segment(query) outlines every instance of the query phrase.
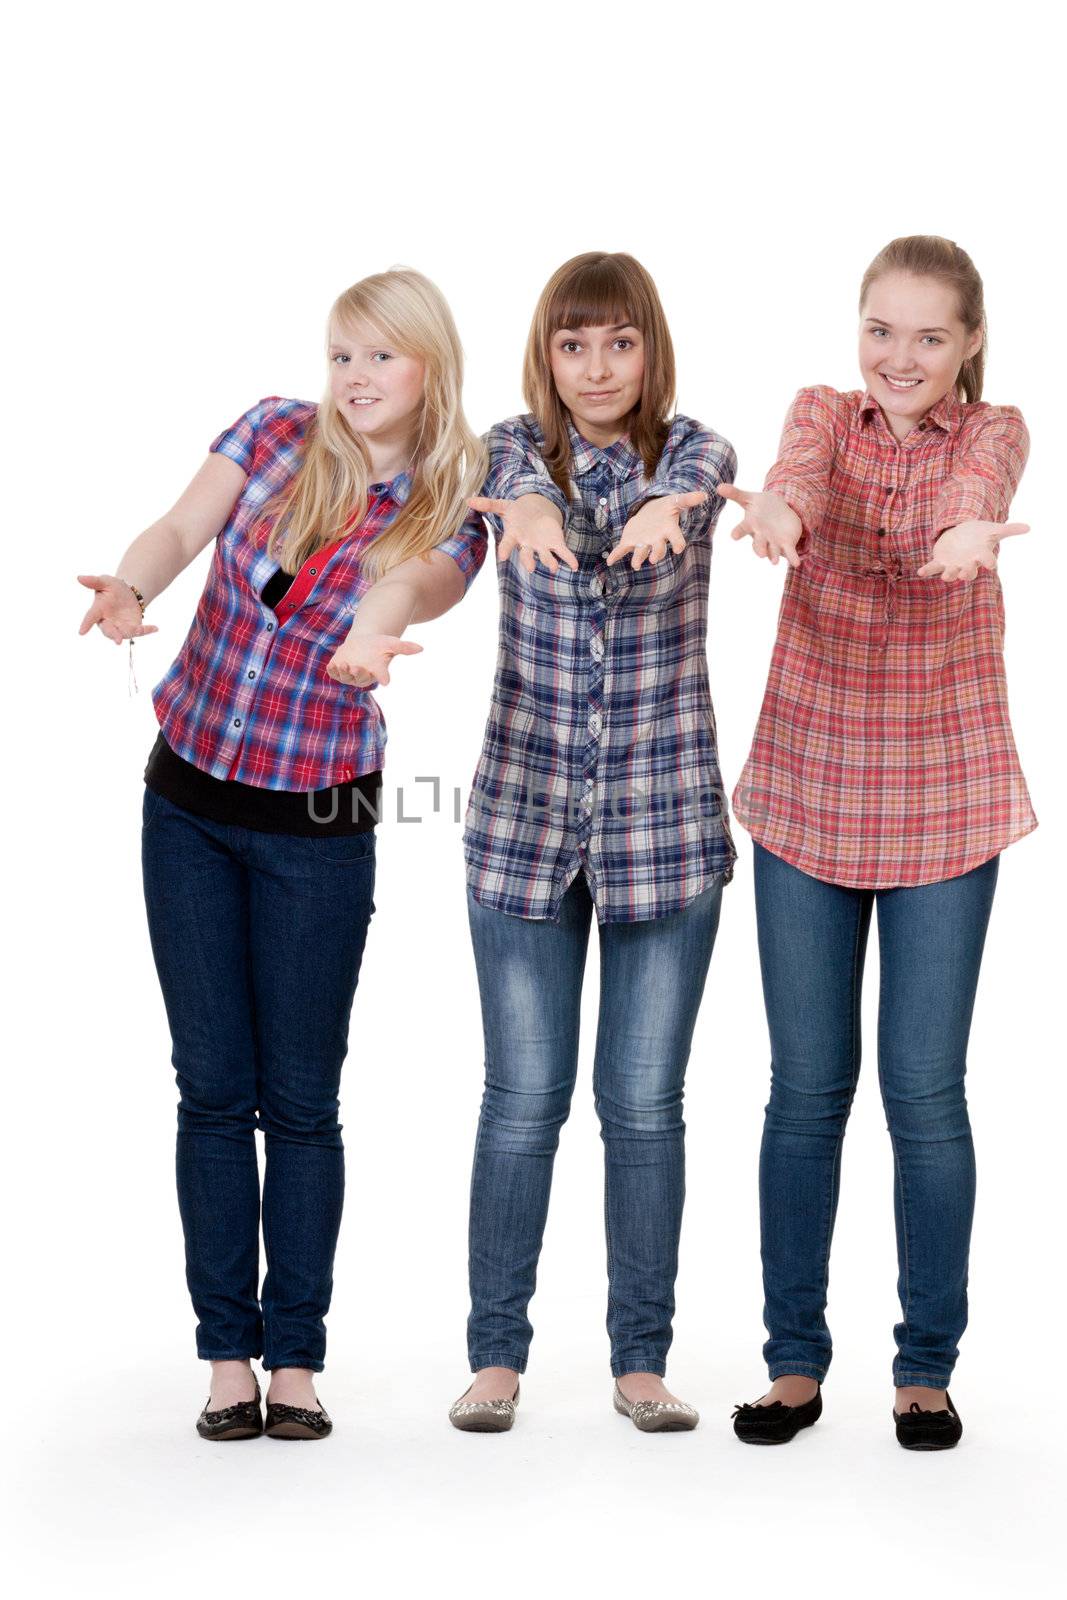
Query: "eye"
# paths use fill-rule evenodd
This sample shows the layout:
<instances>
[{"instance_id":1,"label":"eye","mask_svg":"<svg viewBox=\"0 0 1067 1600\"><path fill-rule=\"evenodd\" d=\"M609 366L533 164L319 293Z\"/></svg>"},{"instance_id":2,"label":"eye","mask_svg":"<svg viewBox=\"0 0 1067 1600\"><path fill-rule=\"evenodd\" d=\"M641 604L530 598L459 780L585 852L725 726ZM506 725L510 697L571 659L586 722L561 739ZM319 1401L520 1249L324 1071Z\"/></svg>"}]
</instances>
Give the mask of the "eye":
<instances>
[{"instance_id":1,"label":"eye","mask_svg":"<svg viewBox=\"0 0 1067 1600\"><path fill-rule=\"evenodd\" d=\"M378 361L379 357L383 361L388 361L392 359L392 356L389 352L379 351L373 354L372 361Z\"/></svg>"},{"instance_id":2,"label":"eye","mask_svg":"<svg viewBox=\"0 0 1067 1600\"><path fill-rule=\"evenodd\" d=\"M615 341L617 345L622 348L634 348L634 340L624 336Z\"/></svg>"},{"instance_id":3,"label":"eye","mask_svg":"<svg viewBox=\"0 0 1067 1600\"><path fill-rule=\"evenodd\" d=\"M943 342L937 335L926 335L923 340L928 340L935 345L939 345Z\"/></svg>"},{"instance_id":4,"label":"eye","mask_svg":"<svg viewBox=\"0 0 1067 1600\"><path fill-rule=\"evenodd\" d=\"M563 353L572 354L576 352L580 347L579 341L573 340L567 340L562 342L559 348Z\"/></svg>"},{"instance_id":5,"label":"eye","mask_svg":"<svg viewBox=\"0 0 1067 1600\"><path fill-rule=\"evenodd\" d=\"M869 330L872 335L877 338L880 335L885 334L889 331L884 328L876 327Z\"/></svg>"},{"instance_id":6,"label":"eye","mask_svg":"<svg viewBox=\"0 0 1067 1600\"><path fill-rule=\"evenodd\" d=\"M331 361L335 364L343 364L348 362L350 358L347 354L338 352L331 357Z\"/></svg>"}]
</instances>

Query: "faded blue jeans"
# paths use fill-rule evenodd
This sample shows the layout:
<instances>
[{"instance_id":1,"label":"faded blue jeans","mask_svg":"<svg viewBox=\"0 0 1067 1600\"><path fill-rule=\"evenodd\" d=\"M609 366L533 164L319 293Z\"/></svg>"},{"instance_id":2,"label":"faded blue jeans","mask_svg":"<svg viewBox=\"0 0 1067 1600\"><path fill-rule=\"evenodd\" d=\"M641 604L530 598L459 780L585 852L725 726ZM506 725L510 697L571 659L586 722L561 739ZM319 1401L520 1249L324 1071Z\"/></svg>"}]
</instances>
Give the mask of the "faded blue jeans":
<instances>
[{"instance_id":1,"label":"faded blue jeans","mask_svg":"<svg viewBox=\"0 0 1067 1600\"><path fill-rule=\"evenodd\" d=\"M468 891L468 909L480 990L485 1042L485 1086L479 1121L471 1185L469 1358L472 1371L494 1365L525 1372L532 1331L526 1308L534 1292L559 1132L568 1115L577 1072L580 1000L593 905L583 874L564 895L559 922L525 919L481 906ZM683 910L653 920L600 925L601 989L592 1086L605 1150L605 1213L609 1289L607 1321L613 1374L642 1371L664 1374L670 1344L684 1188L683 1086L692 1037L717 930L723 884L721 876Z\"/></svg>"},{"instance_id":2,"label":"faded blue jeans","mask_svg":"<svg viewBox=\"0 0 1067 1600\"><path fill-rule=\"evenodd\" d=\"M895 1385L947 1388L967 1319L968 1258L975 1190L974 1154L964 1086L967 1044L984 942L998 873L998 856L958 877L924 886L873 891L850 889L813 878L756 844L754 868L760 955L772 1053L772 1081L760 1156L761 1242L768 1341L763 1347L771 1378L796 1373L823 1380L831 1361L831 1340L825 1316L830 1248L838 1198L842 1145L861 1063L860 1002L865 953L872 912L877 903L879 958L878 1073L894 1158L894 1200L902 1319L896 1326Z\"/></svg>"},{"instance_id":3,"label":"faded blue jeans","mask_svg":"<svg viewBox=\"0 0 1067 1600\"><path fill-rule=\"evenodd\" d=\"M176 1162L178 1195L185 1240L187 1282L198 1319L197 1350L202 1360L263 1357L265 1367L323 1368L335 1249L342 1209L345 1170L337 1100L351 1009L371 914L375 864L375 833L315 838L259 831L202 819L146 787L143 806L142 856L144 888L152 948L169 1020L179 1092ZM265 1136L265 1173L261 1196L255 1139L257 1126ZM260 1206L267 1273L259 1288Z\"/></svg>"}]
</instances>

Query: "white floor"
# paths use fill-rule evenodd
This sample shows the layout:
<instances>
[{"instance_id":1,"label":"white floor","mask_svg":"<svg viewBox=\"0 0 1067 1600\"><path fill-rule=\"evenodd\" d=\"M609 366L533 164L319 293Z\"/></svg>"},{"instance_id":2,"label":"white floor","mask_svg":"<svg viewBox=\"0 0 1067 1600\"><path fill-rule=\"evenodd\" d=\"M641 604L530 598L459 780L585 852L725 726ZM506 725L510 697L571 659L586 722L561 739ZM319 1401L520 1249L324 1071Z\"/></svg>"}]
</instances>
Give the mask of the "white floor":
<instances>
[{"instance_id":1,"label":"white floor","mask_svg":"<svg viewBox=\"0 0 1067 1600\"><path fill-rule=\"evenodd\" d=\"M462 1373L438 1361L414 1384L392 1365L372 1385L337 1370L322 1390L337 1427L325 1443L299 1445L260 1440L225 1446L201 1443L191 1428L203 1397L200 1369L179 1356L128 1375L122 1404L60 1387L21 1422L16 1518L25 1567L18 1594L321 1594L341 1584L384 1596L450 1591L470 1596L560 1596L590 1589L621 1596L695 1592L718 1585L748 1595L1052 1594L1059 1573L1054 1530L1062 1505L1061 1447L1035 1401L1020 1409L991 1396L957 1397L967 1430L960 1448L942 1455L905 1454L894 1442L884 1391L868 1373L841 1371L826 1389L823 1421L784 1449L744 1448L728 1425L742 1353L686 1371L684 1390L704 1411L694 1434L644 1437L613 1413L598 1351L591 1343L565 1379L530 1375L514 1431L505 1437L461 1435L444 1416Z\"/></svg>"}]
</instances>

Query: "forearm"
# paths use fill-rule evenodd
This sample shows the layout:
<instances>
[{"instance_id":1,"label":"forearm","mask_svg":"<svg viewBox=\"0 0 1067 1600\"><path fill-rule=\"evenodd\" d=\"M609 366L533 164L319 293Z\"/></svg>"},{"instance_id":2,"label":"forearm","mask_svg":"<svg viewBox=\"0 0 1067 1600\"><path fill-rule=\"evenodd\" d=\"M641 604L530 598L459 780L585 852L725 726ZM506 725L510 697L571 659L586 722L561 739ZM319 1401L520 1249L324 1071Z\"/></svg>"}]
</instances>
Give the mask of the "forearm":
<instances>
[{"instance_id":1,"label":"forearm","mask_svg":"<svg viewBox=\"0 0 1067 1600\"><path fill-rule=\"evenodd\" d=\"M140 590L146 604L159 596L190 562L192 557L183 544L178 528L165 516L140 534L126 550L115 569L115 574Z\"/></svg>"},{"instance_id":2,"label":"forearm","mask_svg":"<svg viewBox=\"0 0 1067 1600\"><path fill-rule=\"evenodd\" d=\"M463 575L448 555L432 553L428 562L416 557L403 563L373 585L359 601L350 636L386 634L399 638L409 625L432 620L444 614L464 597Z\"/></svg>"}]
</instances>

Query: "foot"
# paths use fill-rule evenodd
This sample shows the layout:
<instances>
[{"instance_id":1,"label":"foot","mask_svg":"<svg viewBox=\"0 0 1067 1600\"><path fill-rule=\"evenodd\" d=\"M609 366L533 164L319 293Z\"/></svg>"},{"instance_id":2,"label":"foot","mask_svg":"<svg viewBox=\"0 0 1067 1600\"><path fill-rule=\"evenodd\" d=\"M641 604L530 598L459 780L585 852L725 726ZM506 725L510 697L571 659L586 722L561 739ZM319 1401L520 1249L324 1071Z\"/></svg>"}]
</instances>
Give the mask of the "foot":
<instances>
[{"instance_id":1,"label":"foot","mask_svg":"<svg viewBox=\"0 0 1067 1600\"><path fill-rule=\"evenodd\" d=\"M768 1406L778 1402L786 1406L794 1407L805 1404L814 1399L819 1387L818 1382L812 1378L800 1375L785 1375L774 1380L768 1392L754 1404L761 1406Z\"/></svg>"},{"instance_id":2,"label":"foot","mask_svg":"<svg viewBox=\"0 0 1067 1600\"><path fill-rule=\"evenodd\" d=\"M256 1381L249 1361L227 1360L212 1362L211 1390L207 1410L218 1411L240 1403L254 1400L256 1393Z\"/></svg>"},{"instance_id":3,"label":"foot","mask_svg":"<svg viewBox=\"0 0 1067 1600\"><path fill-rule=\"evenodd\" d=\"M680 1404L684 1403L666 1387L663 1378L656 1374L645 1372L635 1372L622 1375L616 1381L623 1396L632 1405L641 1402Z\"/></svg>"},{"instance_id":4,"label":"foot","mask_svg":"<svg viewBox=\"0 0 1067 1600\"><path fill-rule=\"evenodd\" d=\"M912 1403L917 1404L922 1411L947 1411L946 1391L919 1386L899 1387L895 1390L894 1408L898 1415L909 1414Z\"/></svg>"},{"instance_id":5,"label":"foot","mask_svg":"<svg viewBox=\"0 0 1067 1600\"><path fill-rule=\"evenodd\" d=\"M318 1411L322 1409L316 1395L314 1385L315 1373L309 1369L286 1367L271 1371L267 1402L300 1408L309 1411Z\"/></svg>"},{"instance_id":6,"label":"foot","mask_svg":"<svg viewBox=\"0 0 1067 1600\"><path fill-rule=\"evenodd\" d=\"M489 1367L480 1370L473 1374L470 1389L462 1398L465 1403L513 1401L519 1382L519 1372L503 1367Z\"/></svg>"}]
</instances>

